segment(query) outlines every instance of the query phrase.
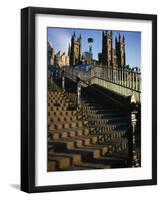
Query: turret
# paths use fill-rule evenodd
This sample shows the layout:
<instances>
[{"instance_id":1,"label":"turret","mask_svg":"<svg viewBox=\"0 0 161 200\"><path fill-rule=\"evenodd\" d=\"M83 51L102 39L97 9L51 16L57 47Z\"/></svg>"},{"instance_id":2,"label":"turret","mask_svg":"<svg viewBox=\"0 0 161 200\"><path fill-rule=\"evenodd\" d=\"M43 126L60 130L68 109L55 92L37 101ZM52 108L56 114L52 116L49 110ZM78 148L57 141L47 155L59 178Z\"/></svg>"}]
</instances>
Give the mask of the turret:
<instances>
[{"instance_id":1,"label":"turret","mask_svg":"<svg viewBox=\"0 0 161 200\"><path fill-rule=\"evenodd\" d=\"M110 34L111 38L113 34L112 30L111 29Z\"/></svg>"},{"instance_id":2,"label":"turret","mask_svg":"<svg viewBox=\"0 0 161 200\"><path fill-rule=\"evenodd\" d=\"M70 56L71 52L71 47L69 42L68 51L68 56Z\"/></svg>"},{"instance_id":3,"label":"turret","mask_svg":"<svg viewBox=\"0 0 161 200\"><path fill-rule=\"evenodd\" d=\"M80 33L79 40L81 43L82 38Z\"/></svg>"},{"instance_id":4,"label":"turret","mask_svg":"<svg viewBox=\"0 0 161 200\"><path fill-rule=\"evenodd\" d=\"M121 42L121 36L119 32L119 42Z\"/></svg>"},{"instance_id":5,"label":"turret","mask_svg":"<svg viewBox=\"0 0 161 200\"><path fill-rule=\"evenodd\" d=\"M76 40L76 36L74 31L74 34L72 36L72 40L75 41Z\"/></svg>"},{"instance_id":6,"label":"turret","mask_svg":"<svg viewBox=\"0 0 161 200\"><path fill-rule=\"evenodd\" d=\"M122 42L125 43L125 38L123 34Z\"/></svg>"}]
</instances>

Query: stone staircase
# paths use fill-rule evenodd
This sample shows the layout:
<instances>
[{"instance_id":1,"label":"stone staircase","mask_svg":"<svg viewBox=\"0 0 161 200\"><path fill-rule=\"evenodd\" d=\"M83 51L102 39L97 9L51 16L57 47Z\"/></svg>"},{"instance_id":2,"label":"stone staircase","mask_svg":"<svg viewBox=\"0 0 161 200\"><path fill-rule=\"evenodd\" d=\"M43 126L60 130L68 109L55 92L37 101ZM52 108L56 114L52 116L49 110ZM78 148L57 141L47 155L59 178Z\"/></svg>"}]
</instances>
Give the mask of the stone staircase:
<instances>
[{"instance_id":1,"label":"stone staircase","mask_svg":"<svg viewBox=\"0 0 161 200\"><path fill-rule=\"evenodd\" d=\"M127 121L125 113L116 105L111 100L101 101L96 95L94 99L89 93L84 90L81 100L81 105L77 106L76 103L76 93L65 92L62 90L54 83L48 90L48 171L58 171L73 170L94 169L117 168L128 167L128 143L126 134L127 130Z\"/></svg>"}]
</instances>

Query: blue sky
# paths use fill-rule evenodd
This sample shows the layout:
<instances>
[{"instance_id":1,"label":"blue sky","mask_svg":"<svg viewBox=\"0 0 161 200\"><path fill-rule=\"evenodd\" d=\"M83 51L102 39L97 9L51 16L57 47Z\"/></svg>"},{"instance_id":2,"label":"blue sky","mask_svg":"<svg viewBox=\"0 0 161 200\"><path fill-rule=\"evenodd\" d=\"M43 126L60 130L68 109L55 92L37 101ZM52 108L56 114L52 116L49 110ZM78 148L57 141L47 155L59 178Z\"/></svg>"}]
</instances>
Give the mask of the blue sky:
<instances>
[{"instance_id":1,"label":"blue sky","mask_svg":"<svg viewBox=\"0 0 161 200\"><path fill-rule=\"evenodd\" d=\"M56 53L59 51L66 52L67 54L69 44L71 41L71 37L75 30L76 36L79 36L81 33L82 39L82 51L88 51L88 38L91 37L94 39L93 48L93 55L94 59L98 59L98 53L102 51L102 30L79 29L63 28L48 28L48 39L52 44L54 48L54 52ZM113 48L114 46L115 36L118 36L119 32L120 33L122 37L124 34L126 46L126 64L130 64L130 67L134 67L136 66L140 68L141 68L141 33L139 32L116 31L113 31Z\"/></svg>"}]
</instances>

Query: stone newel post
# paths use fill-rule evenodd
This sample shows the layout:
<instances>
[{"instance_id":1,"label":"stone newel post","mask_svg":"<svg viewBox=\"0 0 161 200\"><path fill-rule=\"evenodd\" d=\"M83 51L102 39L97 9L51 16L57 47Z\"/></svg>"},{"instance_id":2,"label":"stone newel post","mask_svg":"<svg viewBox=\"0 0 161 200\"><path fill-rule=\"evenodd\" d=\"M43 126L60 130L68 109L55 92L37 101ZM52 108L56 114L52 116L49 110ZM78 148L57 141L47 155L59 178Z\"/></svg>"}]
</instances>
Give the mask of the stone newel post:
<instances>
[{"instance_id":1,"label":"stone newel post","mask_svg":"<svg viewBox=\"0 0 161 200\"><path fill-rule=\"evenodd\" d=\"M77 104L79 107L80 103L81 91L81 83L79 75L76 77L77 85Z\"/></svg>"},{"instance_id":2,"label":"stone newel post","mask_svg":"<svg viewBox=\"0 0 161 200\"><path fill-rule=\"evenodd\" d=\"M65 82L64 71L63 69L61 74L62 78L62 89L65 90Z\"/></svg>"},{"instance_id":3,"label":"stone newel post","mask_svg":"<svg viewBox=\"0 0 161 200\"><path fill-rule=\"evenodd\" d=\"M130 130L131 128L130 135L131 133L130 143L129 148L132 148L129 150L131 155L130 154L131 158L131 166L134 167L139 167L139 161L137 157L136 148L136 138L137 124L138 122L137 117L138 113L137 104L134 93L131 97L130 101L131 105L130 108L131 106L131 111L130 115L131 119L130 126L131 126Z\"/></svg>"}]
</instances>

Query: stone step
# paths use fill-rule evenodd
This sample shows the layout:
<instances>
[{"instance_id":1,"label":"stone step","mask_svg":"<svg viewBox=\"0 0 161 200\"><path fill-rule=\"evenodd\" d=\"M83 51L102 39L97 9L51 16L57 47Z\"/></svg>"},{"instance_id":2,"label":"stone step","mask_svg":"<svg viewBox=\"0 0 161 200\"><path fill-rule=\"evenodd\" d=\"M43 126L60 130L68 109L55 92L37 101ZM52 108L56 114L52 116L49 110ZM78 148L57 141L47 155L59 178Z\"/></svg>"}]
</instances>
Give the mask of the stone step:
<instances>
[{"instance_id":1,"label":"stone step","mask_svg":"<svg viewBox=\"0 0 161 200\"><path fill-rule=\"evenodd\" d=\"M61 91L55 90L54 91L50 91L49 90L48 95L60 95L64 93Z\"/></svg>"},{"instance_id":2,"label":"stone step","mask_svg":"<svg viewBox=\"0 0 161 200\"><path fill-rule=\"evenodd\" d=\"M122 166L126 166L127 162L127 157L126 159L124 158L119 158L119 157L117 158L108 156L106 157L101 157L92 159L90 162L94 164L102 164L111 166L111 168L120 168Z\"/></svg>"},{"instance_id":3,"label":"stone step","mask_svg":"<svg viewBox=\"0 0 161 200\"><path fill-rule=\"evenodd\" d=\"M49 157L54 157L52 158L57 157L66 157L70 159L70 163L73 165L82 163L81 162L81 155L79 154L74 154L70 153L72 154L64 153L57 153L53 152L48 154Z\"/></svg>"},{"instance_id":4,"label":"stone step","mask_svg":"<svg viewBox=\"0 0 161 200\"><path fill-rule=\"evenodd\" d=\"M104 119L100 119L94 118L96 119L92 118L94 119L89 118L91 119L87 118L88 122L88 124L89 124L93 125L91 124L96 125L104 125L112 123L110 122L115 122L114 120ZM119 121L116 120L117 123Z\"/></svg>"},{"instance_id":5,"label":"stone step","mask_svg":"<svg viewBox=\"0 0 161 200\"><path fill-rule=\"evenodd\" d=\"M54 115L55 116L76 116L76 111L61 111L58 110L54 111L48 111L48 116Z\"/></svg>"},{"instance_id":6,"label":"stone step","mask_svg":"<svg viewBox=\"0 0 161 200\"><path fill-rule=\"evenodd\" d=\"M100 140L103 141L109 141L121 138L124 136L125 136L126 132L127 131L117 131L119 132L113 131L114 132L110 131L112 132L109 132L105 133L107 132L103 133L91 133L91 135L97 135L99 140L100 142Z\"/></svg>"},{"instance_id":7,"label":"stone step","mask_svg":"<svg viewBox=\"0 0 161 200\"><path fill-rule=\"evenodd\" d=\"M73 131L72 130L68 132L69 131L57 132L50 132L49 135L50 133L50 138L54 140L62 139L71 138L78 136L89 135L89 131L88 129L84 131L83 129L81 130L82 129Z\"/></svg>"},{"instance_id":8,"label":"stone step","mask_svg":"<svg viewBox=\"0 0 161 200\"><path fill-rule=\"evenodd\" d=\"M96 143L97 141L97 137L95 136L78 136L74 137L70 137L63 139L53 140L49 140L49 144L52 144L52 141L54 146L55 143L53 142L58 142L56 143L60 142L64 143L65 148L71 149L70 148L71 147L71 148L76 147L85 147L87 145L91 145ZM73 143L71 146L71 141ZM69 147L68 142L70 145L70 147Z\"/></svg>"},{"instance_id":9,"label":"stone step","mask_svg":"<svg viewBox=\"0 0 161 200\"><path fill-rule=\"evenodd\" d=\"M55 102L64 101L65 103L66 100L64 96L65 95L57 96L53 95L55 96L48 96L48 102Z\"/></svg>"},{"instance_id":10,"label":"stone step","mask_svg":"<svg viewBox=\"0 0 161 200\"><path fill-rule=\"evenodd\" d=\"M78 131L64 132L66 131L62 132L58 133L59 132L50 132L50 137L52 140L65 139L73 138L73 139L77 138L75 139L92 138L90 139L96 141L94 142L100 141L105 142L118 139L123 137L125 135L125 131L119 132L120 131L116 132L113 132L101 134L90 134L90 130L89 129L83 130L83 129L79 131L77 130Z\"/></svg>"},{"instance_id":11,"label":"stone step","mask_svg":"<svg viewBox=\"0 0 161 200\"><path fill-rule=\"evenodd\" d=\"M61 95L59 96L54 95L52 96L48 96L48 103L49 101L52 102L59 102L57 101L61 100L65 101L67 99L63 96L65 95Z\"/></svg>"},{"instance_id":12,"label":"stone step","mask_svg":"<svg viewBox=\"0 0 161 200\"><path fill-rule=\"evenodd\" d=\"M57 130L69 128L75 128L79 127L77 128L85 126L83 125L85 124L81 121L72 121L70 122L61 123L53 124L55 123L50 123L48 124L48 128L49 132L51 130Z\"/></svg>"},{"instance_id":13,"label":"stone step","mask_svg":"<svg viewBox=\"0 0 161 200\"><path fill-rule=\"evenodd\" d=\"M73 141L76 147L82 147L88 145L94 144L98 141L98 137L100 136L85 135L82 136L68 137L60 139L54 140L53 141L65 141L63 142ZM51 141L53 140L49 140Z\"/></svg>"},{"instance_id":14,"label":"stone step","mask_svg":"<svg viewBox=\"0 0 161 200\"><path fill-rule=\"evenodd\" d=\"M67 108L67 106L62 107L48 106L48 111L67 111L68 106Z\"/></svg>"},{"instance_id":15,"label":"stone step","mask_svg":"<svg viewBox=\"0 0 161 200\"><path fill-rule=\"evenodd\" d=\"M53 166L58 170L58 169L62 170L67 169L71 166L70 159L71 158L59 156L48 156L48 160L50 163L53 162Z\"/></svg>"},{"instance_id":16,"label":"stone step","mask_svg":"<svg viewBox=\"0 0 161 200\"><path fill-rule=\"evenodd\" d=\"M106 155L107 154L111 154L122 151L127 150L127 143L125 142L118 141L114 141L113 144L110 140L109 142L105 144L106 143L102 144L93 144L85 147L88 148L93 149L97 149L101 147L102 149L102 156Z\"/></svg>"},{"instance_id":17,"label":"stone step","mask_svg":"<svg viewBox=\"0 0 161 200\"><path fill-rule=\"evenodd\" d=\"M104 118L99 116L100 115L95 115L88 117L88 121L95 121L99 123L100 121L100 123L103 122L103 123L106 122L104 123L108 122L106 123L119 122L127 122L127 119L122 117L116 117L118 116L114 117L108 117Z\"/></svg>"},{"instance_id":18,"label":"stone step","mask_svg":"<svg viewBox=\"0 0 161 200\"><path fill-rule=\"evenodd\" d=\"M99 158L100 157L102 152L100 151L103 149L99 148L101 149L95 149L81 148L74 148L72 149L71 149L67 151L68 153L81 154L82 158L82 159L86 157L87 158L90 160L91 159L95 158Z\"/></svg>"},{"instance_id":19,"label":"stone step","mask_svg":"<svg viewBox=\"0 0 161 200\"><path fill-rule=\"evenodd\" d=\"M57 152L63 152L63 150L73 149L74 147L75 146L73 141L69 141L59 140L52 141L54 140L49 140L48 143L49 145L53 145L53 149Z\"/></svg>"},{"instance_id":20,"label":"stone step","mask_svg":"<svg viewBox=\"0 0 161 200\"><path fill-rule=\"evenodd\" d=\"M85 135L89 135L92 130L92 129L85 127L80 128L82 127L78 128L73 128L65 129L54 131L47 132L49 133L51 138L54 139L58 139L70 137L80 136Z\"/></svg>"},{"instance_id":21,"label":"stone step","mask_svg":"<svg viewBox=\"0 0 161 200\"><path fill-rule=\"evenodd\" d=\"M77 167L85 167L87 169L109 169L112 167L110 165L98 164L87 162L83 162L79 164L74 165Z\"/></svg>"},{"instance_id":22,"label":"stone step","mask_svg":"<svg viewBox=\"0 0 161 200\"><path fill-rule=\"evenodd\" d=\"M121 113L123 112L111 113L100 113L96 112L96 115L101 117L103 118L107 118L111 117L109 118L122 117L126 117L125 114Z\"/></svg>"},{"instance_id":23,"label":"stone step","mask_svg":"<svg viewBox=\"0 0 161 200\"><path fill-rule=\"evenodd\" d=\"M71 171L78 170L87 170L87 167L85 166L78 166L72 165L69 170Z\"/></svg>"},{"instance_id":24,"label":"stone step","mask_svg":"<svg viewBox=\"0 0 161 200\"><path fill-rule=\"evenodd\" d=\"M54 161L48 160L47 169L48 167L48 172L55 171L57 170L57 162L53 160Z\"/></svg>"},{"instance_id":25,"label":"stone step","mask_svg":"<svg viewBox=\"0 0 161 200\"><path fill-rule=\"evenodd\" d=\"M48 108L53 107L57 107L55 108L60 107L61 108L66 107L67 108L69 104L67 103L48 103Z\"/></svg>"},{"instance_id":26,"label":"stone step","mask_svg":"<svg viewBox=\"0 0 161 200\"><path fill-rule=\"evenodd\" d=\"M48 116L48 123L53 122L58 122L62 123L74 121L77 121L77 117L75 116L65 116L67 117L61 116Z\"/></svg>"},{"instance_id":27,"label":"stone step","mask_svg":"<svg viewBox=\"0 0 161 200\"><path fill-rule=\"evenodd\" d=\"M101 131L101 129L103 133L104 132L106 131L106 132L114 130L118 130L118 128L122 128L120 129L126 128L127 124L127 123L122 122L124 123L118 122L120 123L111 123L103 125L98 125L100 124L96 125L92 125L90 126L89 124L89 127L92 127L96 129L97 130Z\"/></svg>"}]
</instances>

